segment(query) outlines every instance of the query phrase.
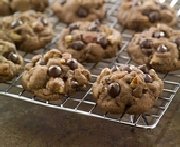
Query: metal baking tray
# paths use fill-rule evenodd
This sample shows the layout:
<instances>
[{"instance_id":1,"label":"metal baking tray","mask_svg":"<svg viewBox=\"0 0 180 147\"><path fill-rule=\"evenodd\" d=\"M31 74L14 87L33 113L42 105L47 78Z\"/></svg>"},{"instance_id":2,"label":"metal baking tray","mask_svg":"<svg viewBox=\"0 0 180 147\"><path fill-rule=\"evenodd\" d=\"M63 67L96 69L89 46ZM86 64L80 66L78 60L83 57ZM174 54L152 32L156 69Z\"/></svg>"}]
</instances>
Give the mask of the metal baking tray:
<instances>
[{"instance_id":1,"label":"metal baking tray","mask_svg":"<svg viewBox=\"0 0 180 147\"><path fill-rule=\"evenodd\" d=\"M34 96L29 92L24 90L21 85L21 75L15 77L12 81L5 83L0 83L0 96L7 96L28 102L36 104L43 105L46 107L63 110L66 111L73 112L91 117L99 118L110 121L128 125L140 128L149 129L154 129L157 125L161 118L165 113L180 88L180 71L171 72L164 74L158 74L164 80L165 86L162 96L158 98L157 103L150 112L139 116L135 116L126 114L122 117L119 115L114 115L104 112L98 108L94 100L92 95L92 91L91 87L97 76L104 67L111 67L115 65L126 64L135 64L131 60L127 53L126 49L128 44L132 38L135 32L128 30L122 28L118 23L116 16L117 12L120 2L120 0L106 0L107 17L102 22L113 28L118 29L122 34L123 38L123 42L122 49L118 53L116 57L109 59L105 59L100 62L95 64L93 63L84 63L84 66L91 71L92 75L92 79L86 90L77 92L76 94L70 97L64 97L62 101L46 101ZM36 51L32 53L26 53L22 51L17 51L25 58L25 62L29 62L34 55L38 54L42 54L51 48L56 48L56 42L59 37L60 33L63 28L67 26L67 25L63 23L59 23L57 18L54 16L52 16L52 12L48 9L47 14L51 16L50 19L54 25L54 29L56 33L54 38L52 42L43 49ZM172 7L174 7L177 11L177 15L180 16L180 1L176 0L160 0L160 2L164 2L168 3ZM180 28L180 19L178 23L178 28Z\"/></svg>"}]
</instances>

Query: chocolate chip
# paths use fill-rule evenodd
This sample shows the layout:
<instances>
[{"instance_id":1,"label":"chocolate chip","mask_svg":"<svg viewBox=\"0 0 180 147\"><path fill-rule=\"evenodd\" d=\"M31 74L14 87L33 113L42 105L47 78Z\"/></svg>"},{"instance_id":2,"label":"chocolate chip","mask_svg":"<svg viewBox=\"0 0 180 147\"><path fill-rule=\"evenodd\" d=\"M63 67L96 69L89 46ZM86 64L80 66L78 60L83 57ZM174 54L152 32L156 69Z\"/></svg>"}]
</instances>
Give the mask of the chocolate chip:
<instances>
[{"instance_id":1,"label":"chocolate chip","mask_svg":"<svg viewBox=\"0 0 180 147\"><path fill-rule=\"evenodd\" d=\"M71 70L74 70L78 68L78 61L77 63L76 59L69 59L67 62L68 65Z\"/></svg>"},{"instance_id":2,"label":"chocolate chip","mask_svg":"<svg viewBox=\"0 0 180 147\"><path fill-rule=\"evenodd\" d=\"M167 37L167 33L164 31L157 31L153 33L153 37L156 38Z\"/></svg>"},{"instance_id":3,"label":"chocolate chip","mask_svg":"<svg viewBox=\"0 0 180 147\"><path fill-rule=\"evenodd\" d=\"M148 74L145 74L144 77L144 82L148 83L152 83L153 81L152 77Z\"/></svg>"},{"instance_id":4,"label":"chocolate chip","mask_svg":"<svg viewBox=\"0 0 180 147\"><path fill-rule=\"evenodd\" d=\"M16 20L11 23L11 28L13 29L23 24L23 22L19 19Z\"/></svg>"},{"instance_id":5,"label":"chocolate chip","mask_svg":"<svg viewBox=\"0 0 180 147\"><path fill-rule=\"evenodd\" d=\"M70 46L72 48L76 50L82 50L84 47L85 46L83 42L81 41L75 41L77 42L73 42Z\"/></svg>"},{"instance_id":6,"label":"chocolate chip","mask_svg":"<svg viewBox=\"0 0 180 147\"><path fill-rule=\"evenodd\" d=\"M163 44L161 45L157 48L157 52L164 53L168 51L167 47Z\"/></svg>"},{"instance_id":7,"label":"chocolate chip","mask_svg":"<svg viewBox=\"0 0 180 147\"><path fill-rule=\"evenodd\" d=\"M151 12L150 12L149 16L148 14L149 20L152 24L153 23L154 23L160 20L160 15L158 11L153 11Z\"/></svg>"},{"instance_id":8,"label":"chocolate chip","mask_svg":"<svg viewBox=\"0 0 180 147\"><path fill-rule=\"evenodd\" d=\"M153 53L153 49L142 49L143 54L145 54L147 56L151 56Z\"/></svg>"},{"instance_id":9,"label":"chocolate chip","mask_svg":"<svg viewBox=\"0 0 180 147\"><path fill-rule=\"evenodd\" d=\"M69 25L69 30L71 31L79 29L79 25L77 23L73 23Z\"/></svg>"},{"instance_id":10,"label":"chocolate chip","mask_svg":"<svg viewBox=\"0 0 180 147\"><path fill-rule=\"evenodd\" d=\"M66 2L66 0L61 0L60 3L62 5L64 5Z\"/></svg>"},{"instance_id":11,"label":"chocolate chip","mask_svg":"<svg viewBox=\"0 0 180 147\"><path fill-rule=\"evenodd\" d=\"M120 93L121 89L120 85L118 84L120 83L110 83L112 84L108 85L108 95L112 97L113 98L117 97Z\"/></svg>"},{"instance_id":12,"label":"chocolate chip","mask_svg":"<svg viewBox=\"0 0 180 147\"><path fill-rule=\"evenodd\" d=\"M48 20L46 18L42 17L41 16L40 20L43 25L48 25Z\"/></svg>"},{"instance_id":13,"label":"chocolate chip","mask_svg":"<svg viewBox=\"0 0 180 147\"><path fill-rule=\"evenodd\" d=\"M71 81L71 88L76 89L80 86L79 85L77 81Z\"/></svg>"},{"instance_id":14,"label":"chocolate chip","mask_svg":"<svg viewBox=\"0 0 180 147\"><path fill-rule=\"evenodd\" d=\"M144 72L142 73L148 74L149 73L149 69L147 68L146 64L142 64L144 65L140 65L138 68L142 71Z\"/></svg>"},{"instance_id":15,"label":"chocolate chip","mask_svg":"<svg viewBox=\"0 0 180 147\"><path fill-rule=\"evenodd\" d=\"M129 74L132 70L129 66L126 66L124 67L123 68L124 71L128 71Z\"/></svg>"},{"instance_id":16,"label":"chocolate chip","mask_svg":"<svg viewBox=\"0 0 180 147\"><path fill-rule=\"evenodd\" d=\"M19 59L17 55L13 53L10 53L8 57L8 59L12 61L13 63L18 64L19 63Z\"/></svg>"},{"instance_id":17,"label":"chocolate chip","mask_svg":"<svg viewBox=\"0 0 180 147\"><path fill-rule=\"evenodd\" d=\"M106 38L107 37L102 36L98 36L97 39L97 44L98 42L101 46L101 47L105 49L107 47L108 41Z\"/></svg>"},{"instance_id":18,"label":"chocolate chip","mask_svg":"<svg viewBox=\"0 0 180 147\"><path fill-rule=\"evenodd\" d=\"M87 17L89 13L87 9L82 7L80 7L77 12L77 15L82 18Z\"/></svg>"},{"instance_id":19,"label":"chocolate chip","mask_svg":"<svg viewBox=\"0 0 180 147\"><path fill-rule=\"evenodd\" d=\"M145 40L144 41L140 43L140 47L143 48L147 49L151 49L153 44L151 40L147 39Z\"/></svg>"},{"instance_id":20,"label":"chocolate chip","mask_svg":"<svg viewBox=\"0 0 180 147\"><path fill-rule=\"evenodd\" d=\"M180 48L180 37L179 37L175 39L175 43L176 43L178 48Z\"/></svg>"},{"instance_id":21,"label":"chocolate chip","mask_svg":"<svg viewBox=\"0 0 180 147\"><path fill-rule=\"evenodd\" d=\"M51 77L55 77L53 78L59 77L62 73L62 69L58 66L51 66L48 70L48 75Z\"/></svg>"}]
</instances>

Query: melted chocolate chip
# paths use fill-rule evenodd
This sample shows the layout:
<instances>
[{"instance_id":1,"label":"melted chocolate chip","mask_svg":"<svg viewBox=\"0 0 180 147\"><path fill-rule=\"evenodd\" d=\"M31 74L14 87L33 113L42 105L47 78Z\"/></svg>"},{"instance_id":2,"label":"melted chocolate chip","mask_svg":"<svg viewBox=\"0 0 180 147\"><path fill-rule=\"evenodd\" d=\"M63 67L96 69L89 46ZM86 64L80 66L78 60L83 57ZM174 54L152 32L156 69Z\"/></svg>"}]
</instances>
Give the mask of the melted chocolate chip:
<instances>
[{"instance_id":1,"label":"melted chocolate chip","mask_svg":"<svg viewBox=\"0 0 180 147\"><path fill-rule=\"evenodd\" d=\"M166 46L162 44L163 45L161 45L157 48L157 52L162 53L164 53L168 51L168 50Z\"/></svg>"},{"instance_id":2,"label":"melted chocolate chip","mask_svg":"<svg viewBox=\"0 0 180 147\"><path fill-rule=\"evenodd\" d=\"M70 46L72 48L76 50L82 50L84 47L85 46L83 42L81 41L75 41L77 42L73 42Z\"/></svg>"},{"instance_id":3,"label":"melted chocolate chip","mask_svg":"<svg viewBox=\"0 0 180 147\"><path fill-rule=\"evenodd\" d=\"M8 59L12 61L13 63L18 64L19 63L19 59L17 55L13 53L11 53L8 55Z\"/></svg>"},{"instance_id":4,"label":"melted chocolate chip","mask_svg":"<svg viewBox=\"0 0 180 147\"><path fill-rule=\"evenodd\" d=\"M58 66L51 66L48 70L48 75L51 77L55 77L53 78L59 77L62 73L62 69Z\"/></svg>"},{"instance_id":5,"label":"melted chocolate chip","mask_svg":"<svg viewBox=\"0 0 180 147\"><path fill-rule=\"evenodd\" d=\"M176 43L178 48L180 48L180 37L179 37L175 39L175 43Z\"/></svg>"},{"instance_id":6,"label":"melted chocolate chip","mask_svg":"<svg viewBox=\"0 0 180 147\"><path fill-rule=\"evenodd\" d=\"M42 17L41 16L40 20L43 25L48 25L48 20L46 18Z\"/></svg>"},{"instance_id":7,"label":"melted chocolate chip","mask_svg":"<svg viewBox=\"0 0 180 147\"><path fill-rule=\"evenodd\" d=\"M142 71L143 71L144 74L148 74L149 72L148 68L147 68L146 64L142 64L144 65L140 65L138 68Z\"/></svg>"},{"instance_id":8,"label":"melted chocolate chip","mask_svg":"<svg viewBox=\"0 0 180 147\"><path fill-rule=\"evenodd\" d=\"M69 59L67 62L68 65L71 70L74 70L78 68L78 61L77 63L76 59Z\"/></svg>"},{"instance_id":9,"label":"melted chocolate chip","mask_svg":"<svg viewBox=\"0 0 180 147\"><path fill-rule=\"evenodd\" d=\"M167 37L167 33L164 31L157 31L153 33L153 37L156 38Z\"/></svg>"},{"instance_id":10,"label":"melted chocolate chip","mask_svg":"<svg viewBox=\"0 0 180 147\"><path fill-rule=\"evenodd\" d=\"M80 86L79 85L77 81L71 81L71 88L76 89Z\"/></svg>"},{"instance_id":11,"label":"melted chocolate chip","mask_svg":"<svg viewBox=\"0 0 180 147\"><path fill-rule=\"evenodd\" d=\"M75 23L73 23L69 25L69 30L71 31L79 29L79 25Z\"/></svg>"},{"instance_id":12,"label":"melted chocolate chip","mask_svg":"<svg viewBox=\"0 0 180 147\"><path fill-rule=\"evenodd\" d=\"M153 81L152 77L148 74L145 74L144 77L144 82L148 83L152 83Z\"/></svg>"},{"instance_id":13,"label":"melted chocolate chip","mask_svg":"<svg viewBox=\"0 0 180 147\"><path fill-rule=\"evenodd\" d=\"M23 22L19 19L16 20L11 23L11 28L13 29L23 24Z\"/></svg>"},{"instance_id":14,"label":"melted chocolate chip","mask_svg":"<svg viewBox=\"0 0 180 147\"><path fill-rule=\"evenodd\" d=\"M144 41L140 43L140 47L143 48L147 49L151 49L153 44L151 40L147 39L145 40Z\"/></svg>"},{"instance_id":15,"label":"melted chocolate chip","mask_svg":"<svg viewBox=\"0 0 180 147\"><path fill-rule=\"evenodd\" d=\"M120 93L121 92L121 88L119 84L120 83L111 83L108 87L108 95L112 97L113 98L117 97Z\"/></svg>"},{"instance_id":16,"label":"melted chocolate chip","mask_svg":"<svg viewBox=\"0 0 180 147\"><path fill-rule=\"evenodd\" d=\"M107 47L108 41L106 38L107 37L102 36L98 36L97 39L97 44L98 42L101 46L101 47L105 49Z\"/></svg>"},{"instance_id":17,"label":"melted chocolate chip","mask_svg":"<svg viewBox=\"0 0 180 147\"><path fill-rule=\"evenodd\" d=\"M82 18L87 17L89 13L87 9L82 7L80 7L77 12L77 15Z\"/></svg>"},{"instance_id":18,"label":"melted chocolate chip","mask_svg":"<svg viewBox=\"0 0 180 147\"><path fill-rule=\"evenodd\" d=\"M154 23L160 20L160 15L158 11L153 11L151 12L150 12L149 16L148 14L149 20L152 24L153 23Z\"/></svg>"}]
</instances>

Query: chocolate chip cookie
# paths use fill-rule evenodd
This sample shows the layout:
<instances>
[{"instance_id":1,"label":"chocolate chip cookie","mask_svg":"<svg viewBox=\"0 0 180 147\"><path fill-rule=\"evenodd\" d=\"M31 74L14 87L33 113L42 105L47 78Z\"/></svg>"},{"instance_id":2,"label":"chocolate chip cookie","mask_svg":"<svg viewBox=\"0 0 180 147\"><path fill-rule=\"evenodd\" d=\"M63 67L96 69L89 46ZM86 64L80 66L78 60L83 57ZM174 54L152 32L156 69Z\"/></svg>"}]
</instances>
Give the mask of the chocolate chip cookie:
<instances>
[{"instance_id":1,"label":"chocolate chip cookie","mask_svg":"<svg viewBox=\"0 0 180 147\"><path fill-rule=\"evenodd\" d=\"M66 23L70 23L78 21L92 21L96 19L102 19L105 15L105 11L104 0L57 0L57 1L53 3L51 7L55 15L56 15L59 17L60 21L62 21Z\"/></svg>"},{"instance_id":2,"label":"chocolate chip cookie","mask_svg":"<svg viewBox=\"0 0 180 147\"><path fill-rule=\"evenodd\" d=\"M9 15L14 13L12 12L19 11L23 11L30 10L43 11L48 7L48 0L0 0L0 16L4 16Z\"/></svg>"},{"instance_id":3,"label":"chocolate chip cookie","mask_svg":"<svg viewBox=\"0 0 180 147\"><path fill-rule=\"evenodd\" d=\"M148 28L154 26L158 23L164 23L170 26L176 24L177 20L176 14L174 10L171 7L164 3L160 3L156 0L123 0L119 9L118 14L119 21L122 25L124 27L129 29L133 29L138 31L142 31L143 29Z\"/></svg>"},{"instance_id":4,"label":"chocolate chip cookie","mask_svg":"<svg viewBox=\"0 0 180 147\"><path fill-rule=\"evenodd\" d=\"M27 64L25 67L25 70L22 76L22 84L24 89L32 92L34 95L47 100L56 100L61 99L64 95L69 95L73 92L86 87L90 78L90 74L88 70L87 70L79 63L78 63L76 59L72 58L70 54L66 53L63 54L62 52L56 49L52 49L43 55L38 55L32 58L32 62Z\"/></svg>"},{"instance_id":5,"label":"chocolate chip cookie","mask_svg":"<svg viewBox=\"0 0 180 147\"><path fill-rule=\"evenodd\" d=\"M23 67L23 58L16 52L16 48L14 44L0 39L0 82L5 82L12 79L14 77L20 72Z\"/></svg>"},{"instance_id":6,"label":"chocolate chip cookie","mask_svg":"<svg viewBox=\"0 0 180 147\"><path fill-rule=\"evenodd\" d=\"M47 18L40 12L31 11L28 11L24 12L15 14L12 16L5 17L0 20L0 24L1 34L0 38L2 38L9 41L14 42L18 50L31 51L40 49L45 47L46 44L50 43L53 36L53 34L52 25L49 23Z\"/></svg>"},{"instance_id":7,"label":"chocolate chip cookie","mask_svg":"<svg viewBox=\"0 0 180 147\"><path fill-rule=\"evenodd\" d=\"M180 32L179 30L175 30L171 28L164 24L159 24L155 27L153 27L148 30L141 33L134 36L128 47L128 51L130 56L131 56L132 60L139 64L146 64L157 71L164 72L166 72L180 69Z\"/></svg>"},{"instance_id":8,"label":"chocolate chip cookie","mask_svg":"<svg viewBox=\"0 0 180 147\"><path fill-rule=\"evenodd\" d=\"M70 24L68 28L65 28L62 32L59 42L59 47L63 52L67 52L71 54L75 58L77 58L79 62L87 61L88 62L95 62L99 61L103 58L108 58L116 56L116 54L121 44L121 37L120 33L116 30L108 27L108 26L100 24L100 22L99 21L95 21L93 22L77 22Z\"/></svg>"},{"instance_id":9,"label":"chocolate chip cookie","mask_svg":"<svg viewBox=\"0 0 180 147\"><path fill-rule=\"evenodd\" d=\"M93 89L92 87L94 97L97 103L97 106L104 110L105 111L110 113L121 114L125 114L138 115L148 111L152 108L156 101L156 100L160 95L162 91L164 84L153 69L149 70L147 69L146 65L142 65L138 67L136 67L132 65L124 65L120 67L115 66L114 68L110 69L106 68L102 70L101 74L98 76L96 81L93 85Z\"/></svg>"}]
</instances>

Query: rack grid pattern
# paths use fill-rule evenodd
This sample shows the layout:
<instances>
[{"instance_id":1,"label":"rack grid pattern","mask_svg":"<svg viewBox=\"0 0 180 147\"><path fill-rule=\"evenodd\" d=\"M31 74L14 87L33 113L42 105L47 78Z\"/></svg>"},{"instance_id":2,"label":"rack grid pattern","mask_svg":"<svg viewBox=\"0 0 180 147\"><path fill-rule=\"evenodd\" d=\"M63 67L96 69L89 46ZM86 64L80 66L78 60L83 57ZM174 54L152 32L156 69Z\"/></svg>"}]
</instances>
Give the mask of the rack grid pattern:
<instances>
[{"instance_id":1,"label":"rack grid pattern","mask_svg":"<svg viewBox=\"0 0 180 147\"><path fill-rule=\"evenodd\" d=\"M123 38L123 44L121 49L118 53L116 57L111 59L105 59L100 62L95 64L91 63L85 63L84 66L90 70L92 74L92 79L90 83L87 88L83 91L78 92L72 96L64 97L63 100L55 101L46 101L37 97L26 91L22 88L20 80L21 79L21 75L15 78L11 81L6 83L0 83L0 96L7 96L28 102L45 106L51 108L63 110L71 112L75 112L79 114L99 118L104 119L110 121L133 126L140 128L149 129L154 129L157 125L161 118L165 113L180 88L180 71L170 73L162 74L158 75L164 80L165 86L162 96L158 98L157 103L150 112L143 114L139 116L135 116L126 114L122 117L121 115L114 115L104 112L97 107L92 95L92 91L91 87L97 76L104 67L111 67L115 65L128 64L135 64L131 60L127 53L126 49L130 40L133 37L134 33L133 31L123 29L118 23L117 19L115 15L117 14L117 9L120 3L120 0L106 0L107 16L103 23L107 24L111 27L115 28L121 31ZM56 34L56 36L53 40L51 44L47 45L45 49L42 49L31 54L20 51L19 52L24 58L26 62L30 62L31 57L37 54L42 54L49 49L56 46L56 42L59 37L59 34ZM180 16L180 1L176 0L159 0L162 2L167 2L172 7L177 8L177 15ZM56 32L60 32L66 25L62 23L57 23L57 21L54 21L54 28Z\"/></svg>"}]
</instances>

